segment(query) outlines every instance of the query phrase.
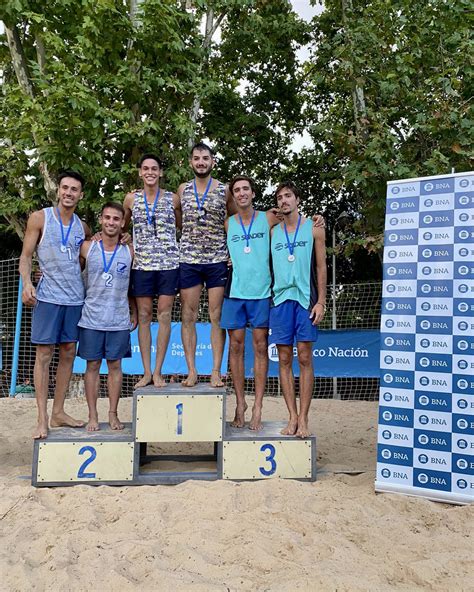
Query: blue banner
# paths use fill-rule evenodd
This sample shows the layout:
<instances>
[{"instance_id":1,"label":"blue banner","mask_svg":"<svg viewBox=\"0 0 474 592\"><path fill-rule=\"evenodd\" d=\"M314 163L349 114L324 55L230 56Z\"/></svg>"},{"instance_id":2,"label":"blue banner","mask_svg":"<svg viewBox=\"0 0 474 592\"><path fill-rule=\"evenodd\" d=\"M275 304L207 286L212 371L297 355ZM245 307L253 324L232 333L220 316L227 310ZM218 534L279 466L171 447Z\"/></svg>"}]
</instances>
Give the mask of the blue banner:
<instances>
[{"instance_id":1,"label":"blue banner","mask_svg":"<svg viewBox=\"0 0 474 592\"><path fill-rule=\"evenodd\" d=\"M162 370L162 374L187 374L187 369L181 337L181 322L172 323L170 340L167 354L165 358ZM196 323L197 336L196 357L196 367L199 375L210 375L213 367L210 337L211 333L211 323ZM123 359L122 368L125 374L139 375L143 373L143 369L138 341L138 329L131 333L132 357ZM152 323L151 328L152 349L151 353L152 369L153 371L156 352L155 346L158 328L158 323ZM85 373L86 362L76 356L73 369L73 373ZM228 340L226 340L221 370L222 374L227 374ZM107 366L105 361L101 364L100 373L107 374Z\"/></svg>"},{"instance_id":2,"label":"blue banner","mask_svg":"<svg viewBox=\"0 0 474 592\"><path fill-rule=\"evenodd\" d=\"M327 330L319 332L318 340L313 345L313 363L315 376L322 377L379 377L380 332L376 330ZM249 378L254 377L253 370L254 358L251 331L247 329L245 345L245 376ZM268 347L269 367L268 377L278 377L278 355L277 348L270 338ZM295 376L299 376L299 368L297 358L297 350L295 345L293 352L294 357L293 364L293 372Z\"/></svg>"}]
</instances>

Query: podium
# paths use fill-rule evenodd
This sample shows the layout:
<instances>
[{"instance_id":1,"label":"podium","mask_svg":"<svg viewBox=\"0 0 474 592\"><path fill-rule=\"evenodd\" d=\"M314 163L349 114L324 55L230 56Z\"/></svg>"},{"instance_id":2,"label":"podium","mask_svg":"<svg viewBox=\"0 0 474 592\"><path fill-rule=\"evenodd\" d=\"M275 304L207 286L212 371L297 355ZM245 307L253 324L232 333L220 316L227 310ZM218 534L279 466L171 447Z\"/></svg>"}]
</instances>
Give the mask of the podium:
<instances>
[{"instance_id":1,"label":"podium","mask_svg":"<svg viewBox=\"0 0 474 592\"><path fill-rule=\"evenodd\" d=\"M102 485L136 485L177 484L190 479L211 481L221 479L238 481L277 478L316 481L316 436L304 439L280 434L286 422L263 422L263 430L253 432L247 428L234 428L225 422L226 402L226 388L211 388L208 383L198 383L193 389L172 383L160 389L150 385L134 391L132 421L119 431L111 430L108 424L100 424L100 431L88 432L83 428L52 428L45 440L34 440L32 485L36 487L64 486L77 484Z\"/></svg>"}]
</instances>

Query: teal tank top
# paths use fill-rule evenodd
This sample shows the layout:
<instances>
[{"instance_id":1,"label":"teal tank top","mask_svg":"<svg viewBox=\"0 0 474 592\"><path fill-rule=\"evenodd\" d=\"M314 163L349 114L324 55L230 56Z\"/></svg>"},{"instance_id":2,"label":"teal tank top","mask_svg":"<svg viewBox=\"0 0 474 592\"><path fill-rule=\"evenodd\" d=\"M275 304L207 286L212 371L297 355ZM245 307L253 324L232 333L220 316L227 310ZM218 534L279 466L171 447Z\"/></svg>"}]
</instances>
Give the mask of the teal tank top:
<instances>
[{"instance_id":1,"label":"teal tank top","mask_svg":"<svg viewBox=\"0 0 474 592\"><path fill-rule=\"evenodd\" d=\"M312 222L308 219L302 218L293 254L295 258L292 262L287 259L290 253L283 225L280 224L274 228L271 244L271 250L274 276L273 293L273 301L276 306L288 300L298 301L304 309L309 309L311 297L311 285L313 242ZM289 233L290 245L294 239L294 232Z\"/></svg>"},{"instance_id":2,"label":"teal tank top","mask_svg":"<svg viewBox=\"0 0 474 592\"><path fill-rule=\"evenodd\" d=\"M226 296L233 298L256 300L270 297L271 276L270 271L270 229L265 212L257 210L251 230L249 242L250 252L245 252L244 248L248 245L237 214L228 219L227 244L232 262L232 268L230 278L230 285L226 289ZM246 226L246 234L250 227Z\"/></svg>"}]
</instances>

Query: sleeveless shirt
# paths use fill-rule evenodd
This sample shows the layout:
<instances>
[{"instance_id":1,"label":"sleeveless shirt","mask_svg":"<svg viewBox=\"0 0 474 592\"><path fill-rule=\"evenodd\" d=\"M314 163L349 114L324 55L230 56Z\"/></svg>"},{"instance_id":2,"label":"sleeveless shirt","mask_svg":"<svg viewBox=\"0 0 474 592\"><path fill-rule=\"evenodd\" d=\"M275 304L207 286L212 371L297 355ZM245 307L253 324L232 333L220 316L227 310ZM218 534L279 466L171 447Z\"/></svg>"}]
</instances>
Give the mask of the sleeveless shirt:
<instances>
[{"instance_id":1,"label":"sleeveless shirt","mask_svg":"<svg viewBox=\"0 0 474 592\"><path fill-rule=\"evenodd\" d=\"M232 262L230 290L226 290L230 298L249 299L262 299L270 297L271 276L270 271L270 229L265 211L257 211L255 216L251 231L249 243L250 253L243 252L247 242L237 214L232 216L228 220L227 244ZM245 226L247 234L250 226Z\"/></svg>"},{"instance_id":2,"label":"sleeveless shirt","mask_svg":"<svg viewBox=\"0 0 474 592\"><path fill-rule=\"evenodd\" d=\"M273 301L276 306L287 300L296 300L304 309L309 309L312 302L316 302L317 296L314 292L314 270L315 260L314 256L312 222L308 219L303 218L299 229L293 254L295 258L294 262L287 261L290 254L284 229L281 224L275 227L271 241L271 250L274 276L273 293ZM294 239L294 232L289 233L290 245Z\"/></svg>"},{"instance_id":3,"label":"sleeveless shirt","mask_svg":"<svg viewBox=\"0 0 474 592\"><path fill-rule=\"evenodd\" d=\"M135 194L132 211L134 256L133 269L147 271L173 270L179 267L179 251L176 236L176 224L173 203L173 192L161 190L151 224L148 223L143 192ZM149 205L150 216L153 205Z\"/></svg>"},{"instance_id":4,"label":"sleeveless shirt","mask_svg":"<svg viewBox=\"0 0 474 592\"><path fill-rule=\"evenodd\" d=\"M108 271L109 277L105 280L102 276L104 269L100 242L92 242L86 260L85 275L86 295L81 318L77 326L90 329L105 331L118 331L130 329L130 319L128 297L128 293L131 263L131 256L129 247L125 245L119 245L111 266ZM106 263L109 263L114 251L105 251Z\"/></svg>"},{"instance_id":5,"label":"sleeveless shirt","mask_svg":"<svg viewBox=\"0 0 474 592\"><path fill-rule=\"evenodd\" d=\"M182 232L180 244L180 262L191 264L207 264L227 261L228 257L226 245L226 235L224 227L224 223L226 216L226 196L225 185L219 181L216 187L210 190L203 205L205 216L199 216L192 180L185 185L181 201L182 213L183 217L182 226ZM201 200L202 194L198 194Z\"/></svg>"},{"instance_id":6,"label":"sleeveless shirt","mask_svg":"<svg viewBox=\"0 0 474 592\"><path fill-rule=\"evenodd\" d=\"M66 245L65 253L61 251L62 241L61 227L54 207L44 208L44 223L41 239L37 247L37 254L42 275L36 290L37 300L60 305L79 306L84 302L84 290L79 259L80 248L85 236L83 225L75 213L71 219L71 228ZM68 226L64 226L63 231L65 238L68 232Z\"/></svg>"}]
</instances>

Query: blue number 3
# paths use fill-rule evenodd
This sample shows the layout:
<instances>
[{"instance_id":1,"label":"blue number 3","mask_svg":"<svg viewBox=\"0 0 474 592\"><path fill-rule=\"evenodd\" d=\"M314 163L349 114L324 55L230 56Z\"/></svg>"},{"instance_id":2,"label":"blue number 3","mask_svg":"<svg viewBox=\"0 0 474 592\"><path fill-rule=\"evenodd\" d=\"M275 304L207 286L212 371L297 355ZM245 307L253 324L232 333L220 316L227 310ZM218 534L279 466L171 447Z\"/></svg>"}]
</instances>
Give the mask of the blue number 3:
<instances>
[{"instance_id":1,"label":"blue number 3","mask_svg":"<svg viewBox=\"0 0 474 592\"><path fill-rule=\"evenodd\" d=\"M260 473L265 476L270 476L274 474L277 468L277 464L274 458L276 452L275 447L271 444L265 444L261 446L260 451L269 453L265 460L270 463L270 468L266 469L262 467L259 468Z\"/></svg>"},{"instance_id":2,"label":"blue number 3","mask_svg":"<svg viewBox=\"0 0 474 592\"><path fill-rule=\"evenodd\" d=\"M95 449L91 446L83 446L79 451L79 456L89 451L90 456L83 462L79 469L77 476L79 478L96 478L96 473L84 473L85 469L96 459L97 453Z\"/></svg>"}]
</instances>

